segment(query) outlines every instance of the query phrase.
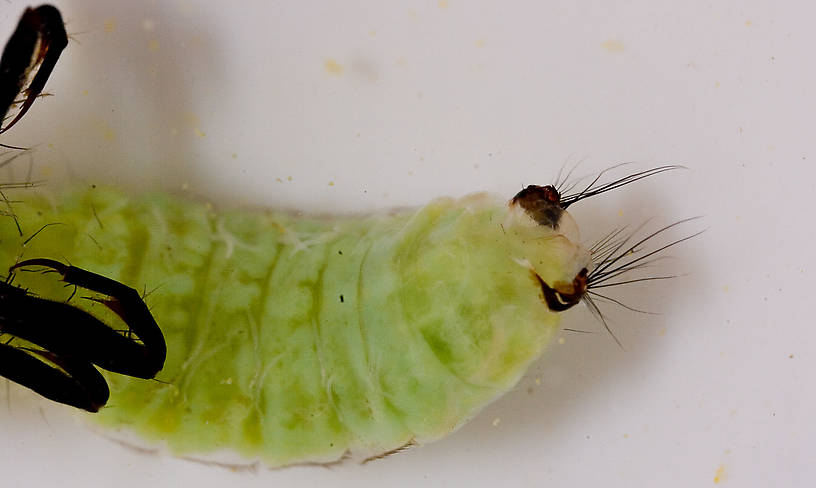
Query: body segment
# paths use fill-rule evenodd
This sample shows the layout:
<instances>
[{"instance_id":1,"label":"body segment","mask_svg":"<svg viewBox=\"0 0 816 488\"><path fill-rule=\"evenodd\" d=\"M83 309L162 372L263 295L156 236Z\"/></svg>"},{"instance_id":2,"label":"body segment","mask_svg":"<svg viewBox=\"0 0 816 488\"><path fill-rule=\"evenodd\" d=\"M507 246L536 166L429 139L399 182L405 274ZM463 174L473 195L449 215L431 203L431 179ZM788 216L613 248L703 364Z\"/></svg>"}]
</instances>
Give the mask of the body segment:
<instances>
[{"instance_id":1,"label":"body segment","mask_svg":"<svg viewBox=\"0 0 816 488\"><path fill-rule=\"evenodd\" d=\"M311 218L278 212L215 212L208 206L158 194L134 198L98 187L50 199L27 193L14 210L29 236L43 225L54 222L23 247L10 228L3 231L2 257L9 263L30 256L62 258L138 288L153 290L146 299L167 340L168 357L157 383L109 375L112 396L100 419L103 424L132 430L152 440L164 442L173 452L198 455L226 449L273 466L308 461L332 461L347 452L378 454L412 441L426 442L450 433L494 398L511 388L555 332L558 316L543 303L540 282L569 282L588 261L586 252L556 230L539 226L504 202L484 195L438 200L418 210L340 219ZM43 290L51 277L29 274L21 278Z\"/></svg>"}]
</instances>

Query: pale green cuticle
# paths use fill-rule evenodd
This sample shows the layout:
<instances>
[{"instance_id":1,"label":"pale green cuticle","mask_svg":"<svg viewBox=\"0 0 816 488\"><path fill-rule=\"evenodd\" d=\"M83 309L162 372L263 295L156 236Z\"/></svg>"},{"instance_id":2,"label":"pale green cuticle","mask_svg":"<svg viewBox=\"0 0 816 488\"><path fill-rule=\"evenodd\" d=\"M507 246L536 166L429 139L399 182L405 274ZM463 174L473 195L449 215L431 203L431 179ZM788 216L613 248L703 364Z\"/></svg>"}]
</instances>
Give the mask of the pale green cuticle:
<instances>
[{"instance_id":1,"label":"pale green cuticle","mask_svg":"<svg viewBox=\"0 0 816 488\"><path fill-rule=\"evenodd\" d=\"M20 255L22 240L46 223L61 222L44 230L25 247L23 258L50 257L120 280L136 288L151 291L146 301L166 336L169 356L157 382L107 375L113 392L109 405L96 418L106 426L128 428L150 440L162 441L175 453L192 455L227 449L274 466L299 462L333 460L349 450L377 453L393 449L411 440L430 441L450 433L490 401L513 386L555 332L558 317L543 304L530 273L515 261L537 253L556 277L572 269L572 263L560 263L537 239L521 239L500 226L508 211L499 203L488 206L473 199L437 201L418 211L382 216L325 220L274 213L232 211L220 215L207 207L160 194L129 198L113 190L98 188L60 196L57 205L26 192L14 209L27 234L19 239L10 219L3 219L1 255L8 264ZM60 292L52 277L28 273L26 286ZM75 299L76 303L103 314L103 308Z\"/></svg>"}]
</instances>

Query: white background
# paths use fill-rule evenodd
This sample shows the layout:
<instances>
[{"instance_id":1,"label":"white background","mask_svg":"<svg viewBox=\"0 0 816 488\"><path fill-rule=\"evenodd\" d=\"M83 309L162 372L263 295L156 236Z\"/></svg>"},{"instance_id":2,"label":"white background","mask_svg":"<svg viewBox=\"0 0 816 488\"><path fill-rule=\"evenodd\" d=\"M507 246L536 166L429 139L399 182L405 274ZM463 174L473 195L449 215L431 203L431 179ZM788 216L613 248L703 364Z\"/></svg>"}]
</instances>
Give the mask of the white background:
<instances>
[{"instance_id":1,"label":"white background","mask_svg":"<svg viewBox=\"0 0 816 488\"><path fill-rule=\"evenodd\" d=\"M816 367L810 252L813 245L814 158L812 142L816 101L814 9L807 3L675 1L594 2L584 1L242 2L240 8L223 1L83 2L59 2L72 38L46 89L55 96L40 100L2 142L39 147L14 165L18 177L33 163L33 174L54 184L106 183L187 193L223 205L283 206L315 211L349 212L423 203L433 197L489 190L510 197L525 184L550 184L560 168L582 162L575 174L591 174L620 162L633 162L632 171L672 162L690 167L576 205L574 214L588 243L613 228L652 219L654 227L697 214L705 218L674 233L675 238L707 227L705 234L673 250L663 271L687 276L617 291L629 305L662 313L648 316L611 306L606 308L623 350L583 310L567 313L564 326L596 331L591 334L564 333L519 385L451 437L371 464L240 472L133 450L91 432L68 409L50 405L14 388L0 388L0 470L6 486L247 486L375 486L460 483L514 486L811 486L816 480L814 374ZM10 34L25 4L14 1L0 6L0 38Z\"/></svg>"}]
</instances>

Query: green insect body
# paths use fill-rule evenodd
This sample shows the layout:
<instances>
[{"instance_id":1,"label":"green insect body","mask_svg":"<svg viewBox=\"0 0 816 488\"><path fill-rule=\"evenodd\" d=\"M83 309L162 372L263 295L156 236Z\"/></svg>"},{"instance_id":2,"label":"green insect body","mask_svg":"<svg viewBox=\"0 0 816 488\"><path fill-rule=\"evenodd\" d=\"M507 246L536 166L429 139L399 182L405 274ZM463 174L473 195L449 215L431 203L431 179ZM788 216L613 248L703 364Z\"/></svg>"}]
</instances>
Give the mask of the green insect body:
<instances>
[{"instance_id":1,"label":"green insect body","mask_svg":"<svg viewBox=\"0 0 816 488\"><path fill-rule=\"evenodd\" d=\"M153 382L106 374L112 390L110 402L96 417L106 426L133 432L178 454L200 456L229 451L270 466L338 460L349 452L365 456L383 453L411 442L424 443L451 433L496 397L511 389L557 331L558 314L547 309L536 274L546 283L570 283L581 268L589 266L589 257L570 230L559 232L538 224L516 207L481 193L460 199L441 199L417 210L361 217L311 218L282 212L216 211L206 205L164 195L130 197L113 190L96 188L56 195L28 191L14 197L13 210L25 233L21 238L11 218L0 221L2 263L38 256L59 259L152 292L145 299L166 337L168 354L164 369ZM62 285L51 274L17 273L16 283L42 294L58 292ZM98 314L107 312L79 292L70 302Z\"/></svg>"}]
</instances>

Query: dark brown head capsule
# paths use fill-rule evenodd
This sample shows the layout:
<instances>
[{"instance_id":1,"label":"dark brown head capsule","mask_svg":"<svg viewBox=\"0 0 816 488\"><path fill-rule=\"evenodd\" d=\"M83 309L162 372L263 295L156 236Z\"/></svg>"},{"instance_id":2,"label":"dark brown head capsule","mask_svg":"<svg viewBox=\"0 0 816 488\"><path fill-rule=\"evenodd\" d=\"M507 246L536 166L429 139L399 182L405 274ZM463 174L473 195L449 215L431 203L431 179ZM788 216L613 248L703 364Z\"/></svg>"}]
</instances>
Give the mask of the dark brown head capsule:
<instances>
[{"instance_id":1,"label":"dark brown head capsule","mask_svg":"<svg viewBox=\"0 0 816 488\"><path fill-rule=\"evenodd\" d=\"M543 186L529 185L513 197L511 204L520 206L537 223L551 228L556 229L564 210L561 204L561 196L557 189L551 185Z\"/></svg>"}]
</instances>

